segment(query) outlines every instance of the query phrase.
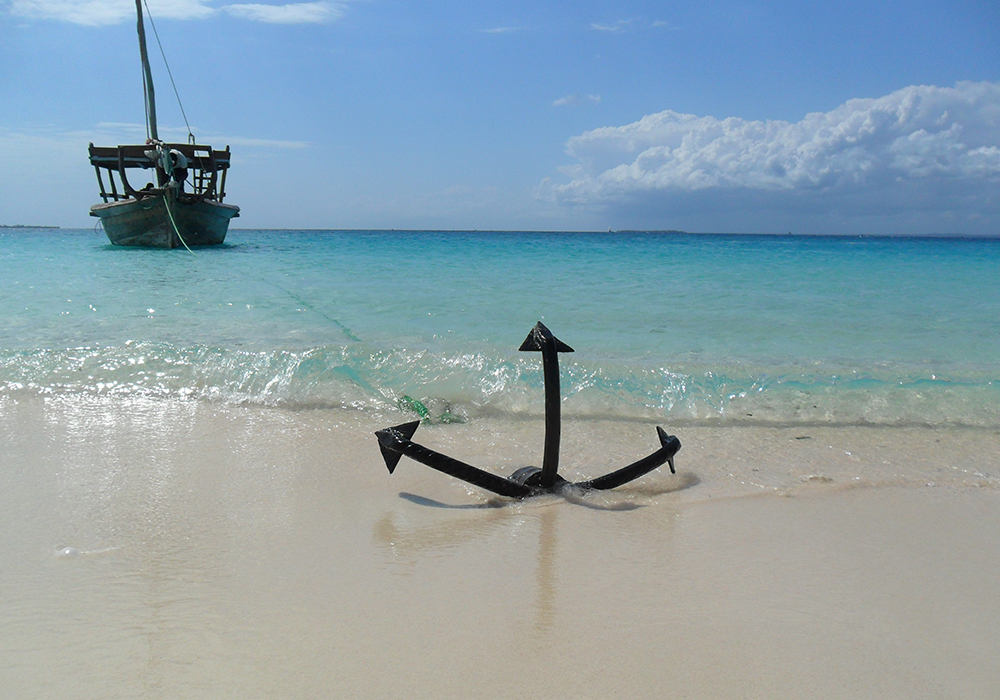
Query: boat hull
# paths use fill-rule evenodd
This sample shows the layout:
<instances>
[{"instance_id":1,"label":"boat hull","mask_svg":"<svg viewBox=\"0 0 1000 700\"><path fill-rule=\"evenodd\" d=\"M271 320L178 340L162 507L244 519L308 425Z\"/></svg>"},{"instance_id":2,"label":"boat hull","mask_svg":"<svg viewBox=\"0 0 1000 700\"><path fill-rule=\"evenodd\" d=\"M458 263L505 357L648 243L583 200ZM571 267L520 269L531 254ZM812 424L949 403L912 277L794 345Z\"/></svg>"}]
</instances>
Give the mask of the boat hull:
<instances>
[{"instance_id":1,"label":"boat hull","mask_svg":"<svg viewBox=\"0 0 1000 700\"><path fill-rule=\"evenodd\" d=\"M115 202L97 204L91 207L90 214L100 219L111 244L122 246L168 248L218 245L224 242L231 219L239 215L239 207L209 200L179 201L171 199L168 210L164 195L153 195L137 199L132 198Z\"/></svg>"}]
</instances>

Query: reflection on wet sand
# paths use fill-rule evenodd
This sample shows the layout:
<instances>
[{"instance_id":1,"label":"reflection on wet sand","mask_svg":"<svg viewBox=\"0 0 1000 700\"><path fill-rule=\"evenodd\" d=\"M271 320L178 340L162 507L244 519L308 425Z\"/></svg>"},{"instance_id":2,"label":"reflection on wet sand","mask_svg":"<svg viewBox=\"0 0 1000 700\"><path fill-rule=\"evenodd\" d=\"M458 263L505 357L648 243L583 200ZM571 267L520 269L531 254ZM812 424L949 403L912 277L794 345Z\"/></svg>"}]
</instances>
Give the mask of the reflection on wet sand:
<instances>
[{"instance_id":1,"label":"reflection on wet sand","mask_svg":"<svg viewBox=\"0 0 1000 700\"><path fill-rule=\"evenodd\" d=\"M535 631L540 634L548 632L552 627L556 618L555 599L556 594L555 575L555 562L557 547L557 526L558 510L551 508L540 511L540 523L537 574L537 592L534 621Z\"/></svg>"},{"instance_id":2,"label":"reflection on wet sand","mask_svg":"<svg viewBox=\"0 0 1000 700\"><path fill-rule=\"evenodd\" d=\"M392 556L415 560L472 545L482 547L482 541L504 529L513 535L531 528L537 531L537 546L534 561L535 591L531 624L536 633L543 635L551 630L558 620L557 594L559 539L560 524L569 517L567 507L580 506L588 510L621 513L656 505L656 497L689 488L700 482L693 473L681 473L664 482L653 484L642 483L611 491L591 491L569 486L556 493L522 501L494 498L482 502L462 504L451 504L406 492L399 493L400 499L422 507L461 511L464 516L436 520L432 523L407 526L399 526L400 514L394 510L386 513L373 525L373 539L380 546L391 552ZM621 530L622 537L628 535L629 527ZM612 534L619 528L609 528Z\"/></svg>"},{"instance_id":3,"label":"reflection on wet sand","mask_svg":"<svg viewBox=\"0 0 1000 700\"><path fill-rule=\"evenodd\" d=\"M1 622L4 696L50 698L210 698L395 697L449 699L543 697L734 697L752 686L760 697L835 697L840 688L864 686L876 697L925 697L929 686L954 697L993 697L998 596L967 582L1000 579L992 546L998 538L996 435L979 431L811 429L812 440L797 440L798 429L688 428L683 474L656 473L608 492L570 490L523 501L494 498L428 470L408 469L390 485L369 436L382 420L332 411L302 412L224 407L192 402L44 399L6 402L0 397ZM483 422L438 435L448 449L464 455L513 454L532 437L518 425ZM566 460L586 476L629 452L638 426L622 424L588 428Z\"/></svg>"},{"instance_id":4,"label":"reflection on wet sand","mask_svg":"<svg viewBox=\"0 0 1000 700\"><path fill-rule=\"evenodd\" d=\"M555 618L555 568L556 546L560 501L553 497L542 497L529 508L522 508L520 503L491 501L487 503L464 506L482 511L485 516L472 522L457 522L453 520L412 528L398 528L393 513L388 513L374 525L374 539L379 545L389 548L395 556L419 557L433 550L447 549L470 544L502 528L518 531L531 523L537 523L538 541L536 560L536 583L534 626L536 631L543 632L550 628ZM408 494L400 494L401 498L423 505L458 508L463 506L449 506Z\"/></svg>"}]
</instances>

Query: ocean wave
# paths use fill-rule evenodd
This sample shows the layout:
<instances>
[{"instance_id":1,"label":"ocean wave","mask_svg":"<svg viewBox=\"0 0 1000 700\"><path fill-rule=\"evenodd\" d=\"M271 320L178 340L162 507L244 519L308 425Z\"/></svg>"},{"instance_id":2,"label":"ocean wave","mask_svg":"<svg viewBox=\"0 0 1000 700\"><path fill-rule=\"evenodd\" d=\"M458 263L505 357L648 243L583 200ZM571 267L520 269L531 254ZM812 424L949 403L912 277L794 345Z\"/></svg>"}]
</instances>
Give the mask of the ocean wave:
<instances>
[{"instance_id":1,"label":"ocean wave","mask_svg":"<svg viewBox=\"0 0 1000 700\"><path fill-rule=\"evenodd\" d=\"M165 343L132 341L113 346L0 351L0 393L10 396L79 394L171 398L299 409L307 408L398 409L431 420L468 420L493 415L536 417L543 413L543 374L540 359L531 355L480 350L453 354L432 349L387 349L363 343L325 346L302 350L236 350L203 346L181 347ZM586 361L561 358L562 413L566 417L661 421L673 424L859 425L1000 427L1000 381L990 375L968 369L943 376L918 368L901 366L853 367L830 364L761 366L735 362L710 366L691 362Z\"/></svg>"}]
</instances>

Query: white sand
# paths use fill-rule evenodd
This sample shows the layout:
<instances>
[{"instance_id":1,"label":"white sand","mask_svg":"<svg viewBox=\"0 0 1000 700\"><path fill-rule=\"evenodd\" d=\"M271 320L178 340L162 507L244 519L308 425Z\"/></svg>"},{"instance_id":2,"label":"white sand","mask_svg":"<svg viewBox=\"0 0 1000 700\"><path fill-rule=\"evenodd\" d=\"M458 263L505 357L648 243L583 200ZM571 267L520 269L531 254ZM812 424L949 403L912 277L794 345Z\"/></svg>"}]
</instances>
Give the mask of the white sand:
<instances>
[{"instance_id":1,"label":"white sand","mask_svg":"<svg viewBox=\"0 0 1000 700\"><path fill-rule=\"evenodd\" d=\"M660 470L621 490L579 498L545 497L522 503L504 502L405 459L390 478L370 432L397 419L329 411L291 412L166 401L2 399L0 414L0 695L13 698L600 697L757 698L1000 698L1000 436L990 431L850 428L682 428L677 477ZM507 472L541 457L541 425L482 421L471 425L421 428L415 439L490 470ZM652 425L571 422L563 427L565 476L595 476L656 448Z\"/></svg>"}]
</instances>

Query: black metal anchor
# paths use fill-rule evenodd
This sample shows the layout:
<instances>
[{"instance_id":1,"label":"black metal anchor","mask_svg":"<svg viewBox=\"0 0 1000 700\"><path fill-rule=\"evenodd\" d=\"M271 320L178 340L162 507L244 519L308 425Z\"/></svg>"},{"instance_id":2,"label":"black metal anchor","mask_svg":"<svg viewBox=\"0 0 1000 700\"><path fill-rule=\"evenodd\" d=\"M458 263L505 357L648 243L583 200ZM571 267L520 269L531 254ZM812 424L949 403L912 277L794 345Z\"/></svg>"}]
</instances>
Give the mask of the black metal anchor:
<instances>
[{"instance_id":1,"label":"black metal anchor","mask_svg":"<svg viewBox=\"0 0 1000 700\"><path fill-rule=\"evenodd\" d=\"M405 455L432 468L503 496L522 498L555 491L569 483L558 474L560 432L561 428L558 352L573 352L572 348L560 341L539 321L520 347L519 351L540 351L542 356L545 392L545 432L542 468L531 466L518 469L509 477L497 476L413 442L411 439L420 424L420 420L376 431L381 452L389 472L393 473L401 457ZM671 473L675 473L674 457L681 447L680 441L657 426L657 431L661 447L650 455L627 466L598 478L573 484L577 488L602 490L611 489L633 480L668 462Z\"/></svg>"}]
</instances>

